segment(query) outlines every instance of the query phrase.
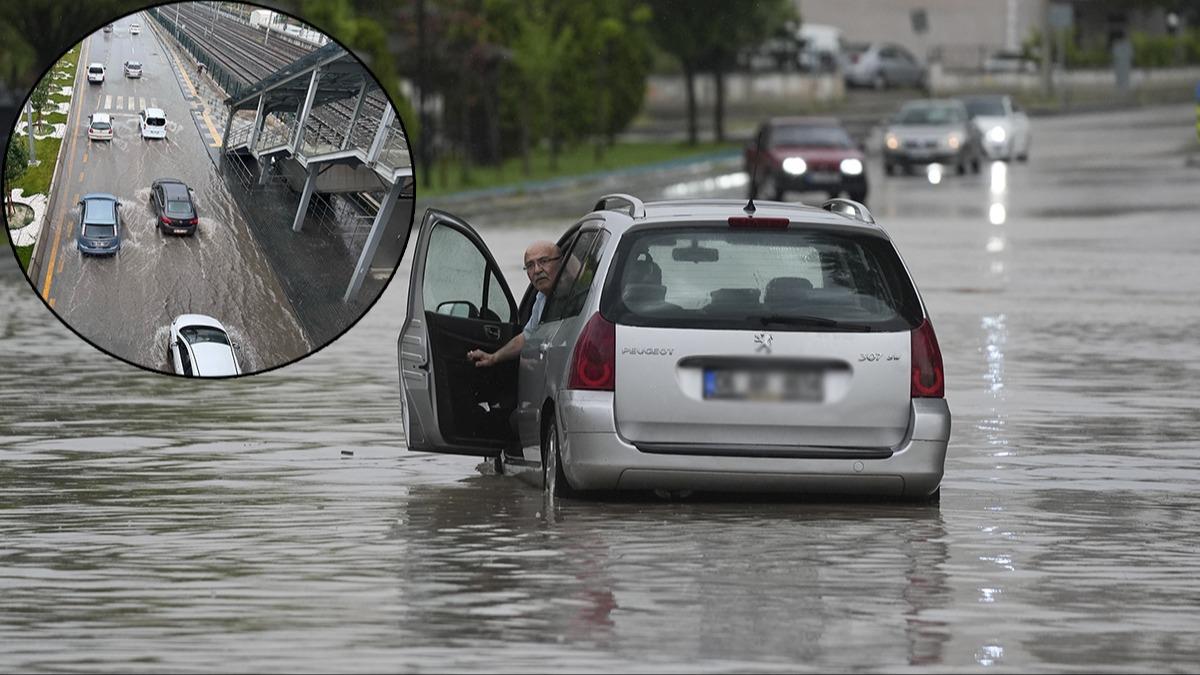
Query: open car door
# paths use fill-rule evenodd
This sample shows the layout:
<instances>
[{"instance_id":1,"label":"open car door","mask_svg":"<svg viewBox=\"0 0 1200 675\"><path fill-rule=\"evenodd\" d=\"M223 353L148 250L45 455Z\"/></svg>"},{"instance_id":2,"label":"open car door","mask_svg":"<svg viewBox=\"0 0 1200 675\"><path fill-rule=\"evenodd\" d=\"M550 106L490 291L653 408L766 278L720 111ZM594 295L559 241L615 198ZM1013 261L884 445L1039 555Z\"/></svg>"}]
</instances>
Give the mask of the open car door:
<instances>
[{"instance_id":1,"label":"open car door","mask_svg":"<svg viewBox=\"0 0 1200 675\"><path fill-rule=\"evenodd\" d=\"M406 443L411 450L487 456L495 456L516 440L510 420L516 402L518 358L490 367L477 367L466 356L472 348L494 353L521 330L513 297L491 254L477 233L464 221L448 213L429 208L423 218L417 240L410 280L407 313L398 342L402 412Z\"/></svg>"}]
</instances>

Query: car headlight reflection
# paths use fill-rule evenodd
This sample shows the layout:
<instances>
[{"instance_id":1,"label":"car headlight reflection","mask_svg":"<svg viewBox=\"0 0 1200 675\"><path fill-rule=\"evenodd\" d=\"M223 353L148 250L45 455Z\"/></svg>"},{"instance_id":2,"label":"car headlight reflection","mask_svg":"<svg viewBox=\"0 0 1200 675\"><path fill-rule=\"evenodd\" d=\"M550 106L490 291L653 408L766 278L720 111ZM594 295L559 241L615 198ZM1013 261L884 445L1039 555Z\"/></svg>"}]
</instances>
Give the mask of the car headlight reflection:
<instances>
[{"instance_id":1,"label":"car headlight reflection","mask_svg":"<svg viewBox=\"0 0 1200 675\"><path fill-rule=\"evenodd\" d=\"M805 160L803 158L795 157L789 157L783 161L782 168L788 173L796 175L802 174L806 171L807 167Z\"/></svg>"},{"instance_id":2,"label":"car headlight reflection","mask_svg":"<svg viewBox=\"0 0 1200 675\"><path fill-rule=\"evenodd\" d=\"M888 149L894 150L898 149L899 145L899 141L897 137L893 134L890 133L886 135L885 143Z\"/></svg>"},{"instance_id":3,"label":"car headlight reflection","mask_svg":"<svg viewBox=\"0 0 1200 675\"><path fill-rule=\"evenodd\" d=\"M961 138L958 134L952 133L947 138L947 144L950 149L956 149L960 146L961 142Z\"/></svg>"},{"instance_id":4,"label":"car headlight reflection","mask_svg":"<svg viewBox=\"0 0 1200 675\"><path fill-rule=\"evenodd\" d=\"M1007 137L1006 130L1001 126L994 126L987 133L987 139L994 143L1003 143Z\"/></svg>"},{"instance_id":5,"label":"car headlight reflection","mask_svg":"<svg viewBox=\"0 0 1200 675\"><path fill-rule=\"evenodd\" d=\"M840 169L843 174L850 175L858 175L862 173L863 169L863 164L858 158L848 158L841 161L840 165Z\"/></svg>"}]
</instances>

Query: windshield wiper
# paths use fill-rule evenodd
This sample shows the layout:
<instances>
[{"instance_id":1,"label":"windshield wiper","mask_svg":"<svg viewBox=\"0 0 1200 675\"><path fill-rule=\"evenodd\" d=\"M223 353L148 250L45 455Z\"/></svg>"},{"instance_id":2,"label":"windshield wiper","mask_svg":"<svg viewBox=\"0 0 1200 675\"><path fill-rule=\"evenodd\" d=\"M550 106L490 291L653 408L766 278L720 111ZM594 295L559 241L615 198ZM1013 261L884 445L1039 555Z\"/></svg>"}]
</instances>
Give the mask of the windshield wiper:
<instances>
[{"instance_id":1,"label":"windshield wiper","mask_svg":"<svg viewBox=\"0 0 1200 675\"><path fill-rule=\"evenodd\" d=\"M850 331L870 332L874 329L869 325L853 323L846 323L824 317L808 315L785 315L775 314L758 317L760 324L765 327L772 325L811 326L833 328Z\"/></svg>"}]
</instances>

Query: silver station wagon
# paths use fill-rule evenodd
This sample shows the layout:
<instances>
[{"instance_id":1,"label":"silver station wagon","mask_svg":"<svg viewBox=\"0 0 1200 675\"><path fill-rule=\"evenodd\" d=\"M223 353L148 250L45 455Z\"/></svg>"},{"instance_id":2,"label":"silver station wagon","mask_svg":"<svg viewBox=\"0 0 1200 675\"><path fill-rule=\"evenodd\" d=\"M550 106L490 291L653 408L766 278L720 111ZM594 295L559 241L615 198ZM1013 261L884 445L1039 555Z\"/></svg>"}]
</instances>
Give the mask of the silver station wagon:
<instances>
[{"instance_id":1,"label":"silver station wagon","mask_svg":"<svg viewBox=\"0 0 1200 675\"><path fill-rule=\"evenodd\" d=\"M532 286L517 303L487 247L467 223L445 211L427 210L418 235L406 317L398 343L404 431L410 450L492 456L503 471L539 470L545 491L560 496L591 490L719 491L875 495L922 501L937 501L951 427L940 349L923 302L891 240L862 204L832 198L820 208L798 204L720 200L643 202L629 195L608 195L558 241L562 257L536 329L526 335L520 358L481 369L466 357L471 349L494 351L520 332L535 304Z\"/></svg>"}]
</instances>

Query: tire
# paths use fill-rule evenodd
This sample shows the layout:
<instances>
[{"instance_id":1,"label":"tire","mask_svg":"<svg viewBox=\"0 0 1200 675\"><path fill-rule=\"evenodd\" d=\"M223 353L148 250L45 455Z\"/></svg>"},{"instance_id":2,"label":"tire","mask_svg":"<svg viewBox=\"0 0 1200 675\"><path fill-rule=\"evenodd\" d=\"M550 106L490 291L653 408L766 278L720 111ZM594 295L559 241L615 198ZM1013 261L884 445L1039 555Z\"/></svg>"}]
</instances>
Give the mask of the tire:
<instances>
[{"instance_id":1,"label":"tire","mask_svg":"<svg viewBox=\"0 0 1200 675\"><path fill-rule=\"evenodd\" d=\"M558 442L556 418L550 417L546 425L542 441L542 460L543 494L548 496L568 498L574 496L575 492L566 477L561 464L561 455Z\"/></svg>"},{"instance_id":2,"label":"tire","mask_svg":"<svg viewBox=\"0 0 1200 675\"><path fill-rule=\"evenodd\" d=\"M960 156L957 163L956 168L956 173L961 176L967 174L967 164L965 158Z\"/></svg>"},{"instance_id":3,"label":"tire","mask_svg":"<svg viewBox=\"0 0 1200 675\"><path fill-rule=\"evenodd\" d=\"M973 174L979 174L981 170L981 159L979 155L976 155L971 164L971 169Z\"/></svg>"},{"instance_id":4,"label":"tire","mask_svg":"<svg viewBox=\"0 0 1200 675\"><path fill-rule=\"evenodd\" d=\"M885 77L882 73L877 73L872 79L872 87L877 91L881 91L886 89L888 84Z\"/></svg>"}]
</instances>

